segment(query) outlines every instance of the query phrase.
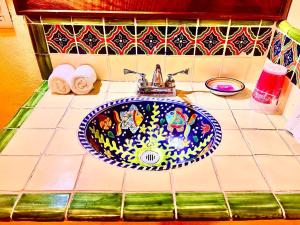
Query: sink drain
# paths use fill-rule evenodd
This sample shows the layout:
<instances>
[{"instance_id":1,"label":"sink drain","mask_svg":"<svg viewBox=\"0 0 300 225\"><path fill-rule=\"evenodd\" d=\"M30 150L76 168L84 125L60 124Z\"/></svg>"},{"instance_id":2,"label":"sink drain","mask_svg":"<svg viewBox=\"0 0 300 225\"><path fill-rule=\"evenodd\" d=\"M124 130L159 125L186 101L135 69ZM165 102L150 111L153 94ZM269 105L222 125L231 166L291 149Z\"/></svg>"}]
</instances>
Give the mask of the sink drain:
<instances>
[{"instance_id":1,"label":"sink drain","mask_svg":"<svg viewBox=\"0 0 300 225\"><path fill-rule=\"evenodd\" d=\"M142 153L140 157L141 161L144 163L150 164L154 164L158 162L160 158L160 154L156 152L152 151L147 151L143 153Z\"/></svg>"}]
</instances>

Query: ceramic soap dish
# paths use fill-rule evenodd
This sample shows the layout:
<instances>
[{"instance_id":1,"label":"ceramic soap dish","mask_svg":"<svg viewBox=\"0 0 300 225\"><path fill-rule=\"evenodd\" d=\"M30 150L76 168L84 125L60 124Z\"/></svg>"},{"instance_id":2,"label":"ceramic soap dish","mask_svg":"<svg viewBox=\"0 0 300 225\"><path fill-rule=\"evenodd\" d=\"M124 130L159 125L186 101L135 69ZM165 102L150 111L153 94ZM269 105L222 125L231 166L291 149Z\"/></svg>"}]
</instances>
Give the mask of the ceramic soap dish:
<instances>
[{"instance_id":1,"label":"ceramic soap dish","mask_svg":"<svg viewBox=\"0 0 300 225\"><path fill-rule=\"evenodd\" d=\"M218 77L216 78L212 78L206 81L205 84L206 86L213 94L223 96L229 96L234 95L242 91L245 87L244 83L238 80L233 78L222 77Z\"/></svg>"}]
</instances>

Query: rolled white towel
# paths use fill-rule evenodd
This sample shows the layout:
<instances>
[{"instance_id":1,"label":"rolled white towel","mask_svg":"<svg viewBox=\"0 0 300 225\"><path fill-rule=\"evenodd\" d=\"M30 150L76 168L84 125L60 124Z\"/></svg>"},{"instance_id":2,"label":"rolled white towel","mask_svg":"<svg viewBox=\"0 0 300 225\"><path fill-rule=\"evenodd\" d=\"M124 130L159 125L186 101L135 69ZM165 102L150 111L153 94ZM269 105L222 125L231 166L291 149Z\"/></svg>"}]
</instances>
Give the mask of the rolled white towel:
<instances>
[{"instance_id":1,"label":"rolled white towel","mask_svg":"<svg viewBox=\"0 0 300 225\"><path fill-rule=\"evenodd\" d=\"M70 91L71 82L75 71L74 67L68 64L63 64L56 67L55 67L48 80L48 85L51 92L51 93L56 94L68 94Z\"/></svg>"},{"instance_id":2,"label":"rolled white towel","mask_svg":"<svg viewBox=\"0 0 300 225\"><path fill-rule=\"evenodd\" d=\"M95 82L97 78L95 70L90 66L88 65L81 65L76 69L74 74L72 78L71 85L71 89L75 94L79 94L80 95L89 93L93 88L94 82Z\"/></svg>"}]
</instances>

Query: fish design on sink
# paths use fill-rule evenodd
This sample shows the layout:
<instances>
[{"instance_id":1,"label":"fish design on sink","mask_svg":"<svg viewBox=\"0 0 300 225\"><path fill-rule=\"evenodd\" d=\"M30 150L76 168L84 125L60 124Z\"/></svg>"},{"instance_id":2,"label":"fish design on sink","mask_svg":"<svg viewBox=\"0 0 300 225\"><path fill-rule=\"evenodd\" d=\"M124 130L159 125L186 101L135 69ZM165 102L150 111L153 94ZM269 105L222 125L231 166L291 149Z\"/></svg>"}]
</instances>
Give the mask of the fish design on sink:
<instances>
[{"instance_id":1,"label":"fish design on sink","mask_svg":"<svg viewBox=\"0 0 300 225\"><path fill-rule=\"evenodd\" d=\"M196 106L187 103L165 98L141 97L131 97L109 102L96 108L84 118L79 128L78 137L83 147L87 149L92 154L108 163L126 168L132 168L142 170L166 170L189 165L202 159L208 156L215 151L221 140L222 136L221 128L218 122L206 111Z\"/></svg>"}]
</instances>

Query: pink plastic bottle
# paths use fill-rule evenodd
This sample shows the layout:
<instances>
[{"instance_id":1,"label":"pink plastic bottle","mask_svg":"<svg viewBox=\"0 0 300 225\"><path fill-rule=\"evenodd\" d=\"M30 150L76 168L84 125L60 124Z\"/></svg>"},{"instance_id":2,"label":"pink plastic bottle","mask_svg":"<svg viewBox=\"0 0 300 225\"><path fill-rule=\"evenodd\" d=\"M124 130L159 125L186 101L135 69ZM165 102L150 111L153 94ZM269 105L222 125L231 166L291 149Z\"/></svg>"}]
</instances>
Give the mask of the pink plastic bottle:
<instances>
[{"instance_id":1,"label":"pink plastic bottle","mask_svg":"<svg viewBox=\"0 0 300 225\"><path fill-rule=\"evenodd\" d=\"M276 64L272 63L268 58L262 72L254 90L252 94L252 105L256 110L271 114L275 113L277 108L278 102L282 89L287 71L286 67Z\"/></svg>"}]
</instances>

